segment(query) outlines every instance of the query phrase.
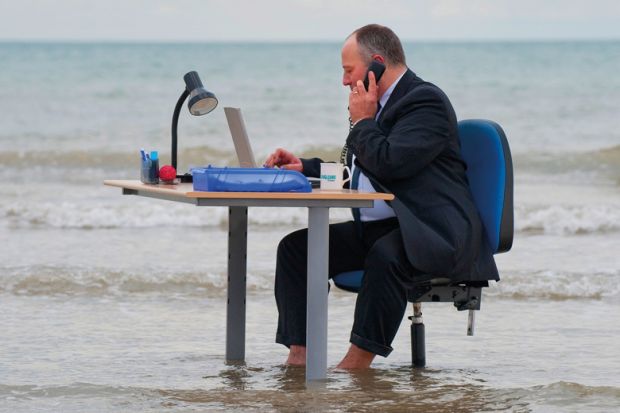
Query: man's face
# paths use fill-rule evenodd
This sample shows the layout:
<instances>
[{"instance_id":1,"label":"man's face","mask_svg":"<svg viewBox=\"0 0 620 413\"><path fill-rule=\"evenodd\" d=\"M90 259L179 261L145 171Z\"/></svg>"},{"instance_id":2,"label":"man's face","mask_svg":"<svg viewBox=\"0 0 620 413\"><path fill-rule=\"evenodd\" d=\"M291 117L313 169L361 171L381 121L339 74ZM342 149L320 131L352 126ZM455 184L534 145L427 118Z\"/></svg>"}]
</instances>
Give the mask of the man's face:
<instances>
[{"instance_id":1,"label":"man's face","mask_svg":"<svg viewBox=\"0 0 620 413\"><path fill-rule=\"evenodd\" d=\"M358 80L363 80L365 77L368 65L362 58L359 52L357 42L354 35L346 40L341 51L341 56L343 71L343 85L351 88L355 87Z\"/></svg>"}]
</instances>

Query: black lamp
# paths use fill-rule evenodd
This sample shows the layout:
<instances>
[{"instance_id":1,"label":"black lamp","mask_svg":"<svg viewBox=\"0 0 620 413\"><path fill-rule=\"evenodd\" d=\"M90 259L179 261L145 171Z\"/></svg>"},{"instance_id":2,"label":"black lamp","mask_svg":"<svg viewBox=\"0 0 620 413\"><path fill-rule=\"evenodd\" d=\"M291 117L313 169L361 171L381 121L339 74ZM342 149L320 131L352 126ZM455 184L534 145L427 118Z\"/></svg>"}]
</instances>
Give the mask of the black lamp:
<instances>
[{"instance_id":1,"label":"black lamp","mask_svg":"<svg viewBox=\"0 0 620 413\"><path fill-rule=\"evenodd\" d=\"M205 115L215 109L218 103L217 99L213 93L206 90L203 85L197 72L192 71L185 74L184 77L186 88L179 98L175 107L172 120L172 137L171 160L172 165L176 171L177 165L177 133L178 119L183 102L189 95L188 109L191 114L197 116ZM183 182L192 182L192 176L188 173L176 176Z\"/></svg>"}]
</instances>

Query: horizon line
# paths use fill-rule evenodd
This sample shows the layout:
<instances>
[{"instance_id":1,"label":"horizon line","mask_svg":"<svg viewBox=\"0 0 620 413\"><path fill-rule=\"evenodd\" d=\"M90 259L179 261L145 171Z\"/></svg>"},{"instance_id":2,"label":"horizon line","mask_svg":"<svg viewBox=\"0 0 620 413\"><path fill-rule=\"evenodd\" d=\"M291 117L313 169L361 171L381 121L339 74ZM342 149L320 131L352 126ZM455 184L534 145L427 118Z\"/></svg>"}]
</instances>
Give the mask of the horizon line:
<instances>
[{"instance_id":1,"label":"horizon line","mask_svg":"<svg viewBox=\"0 0 620 413\"><path fill-rule=\"evenodd\" d=\"M199 40L191 39L119 39L103 38L99 39L39 38L26 39L22 38L0 38L0 43L79 43L86 44L90 43L129 44L177 44L181 43L188 44L298 44L323 43L327 44L336 43L341 43L343 39L296 39L292 40L280 39L229 39L209 40L205 39ZM620 37L607 37L551 38L510 38L469 38L465 39L447 38L438 39L428 38L420 38L416 39L406 38L400 38L403 43L415 42L428 43L549 43L572 42L609 42L620 41Z\"/></svg>"}]
</instances>

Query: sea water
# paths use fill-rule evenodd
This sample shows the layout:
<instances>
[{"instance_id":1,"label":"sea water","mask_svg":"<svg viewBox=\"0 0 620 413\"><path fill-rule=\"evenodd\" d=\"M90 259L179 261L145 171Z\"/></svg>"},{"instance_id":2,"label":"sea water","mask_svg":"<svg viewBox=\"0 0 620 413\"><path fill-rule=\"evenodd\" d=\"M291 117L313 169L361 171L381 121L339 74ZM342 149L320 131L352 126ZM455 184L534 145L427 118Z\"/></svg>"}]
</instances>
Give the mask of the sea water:
<instances>
[{"instance_id":1,"label":"sea water","mask_svg":"<svg viewBox=\"0 0 620 413\"><path fill-rule=\"evenodd\" d=\"M280 237L308 224L305 208L253 208L249 209L246 362L225 362L226 264L227 211L122 195L117 188L103 187L103 179L139 179L139 148L159 151L162 164L169 163L171 116L187 71L195 70L221 103L210 115L194 117L183 107L179 121L179 168L235 165L235 155L222 107L241 107L258 162L279 146L299 154L336 160L347 133L347 89L341 85L339 43L226 44L0 43L0 411L128 411L493 411L609 412L620 407L620 131L618 127L620 42L409 43L404 44L409 66L424 79L438 84L450 97L460 119L485 118L498 122L506 132L513 154L515 181L515 239L512 251L496 257L502 280L485 290L474 337L465 336L467 315L448 304L423 305L427 336L427 369L410 368L409 322L405 317L389 358L377 358L371 370L354 374L329 369L325 387L306 389L303 369L285 367L286 349L274 343L277 315L273 293L275 250ZM329 299L329 367L335 366L347 349L356 296L332 287ZM351 219L348 209L331 210L332 222Z\"/></svg>"}]
</instances>

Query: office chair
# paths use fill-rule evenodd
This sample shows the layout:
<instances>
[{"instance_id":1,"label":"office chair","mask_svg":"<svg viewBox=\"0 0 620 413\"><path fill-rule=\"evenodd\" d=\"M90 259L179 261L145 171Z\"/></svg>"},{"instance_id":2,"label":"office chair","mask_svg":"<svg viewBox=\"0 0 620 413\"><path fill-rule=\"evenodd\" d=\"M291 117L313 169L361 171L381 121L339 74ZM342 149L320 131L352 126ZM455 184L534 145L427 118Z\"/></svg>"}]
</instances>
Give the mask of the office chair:
<instances>
[{"instance_id":1,"label":"office chair","mask_svg":"<svg viewBox=\"0 0 620 413\"><path fill-rule=\"evenodd\" d=\"M465 120L458 123L462 157L468 166L466 171L472 194L491 248L494 254L509 251L512 245L513 237L513 172L511 155L507 139L502 129L497 123L487 120ZM407 294L408 301L413 303L414 314L411 319L412 366L417 367L424 367L426 363L424 328L421 309L421 302L452 302L458 311L469 310L467 335L474 335L474 311L480 309L482 288L488 287L488 281L464 282L455 282L447 278L436 278L414 286ZM363 270L341 273L332 278L336 286L349 292L358 292L361 286Z\"/></svg>"}]
</instances>

